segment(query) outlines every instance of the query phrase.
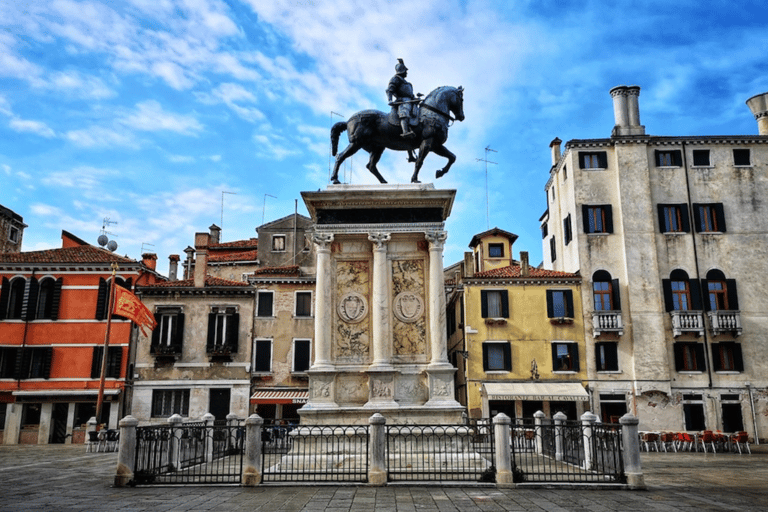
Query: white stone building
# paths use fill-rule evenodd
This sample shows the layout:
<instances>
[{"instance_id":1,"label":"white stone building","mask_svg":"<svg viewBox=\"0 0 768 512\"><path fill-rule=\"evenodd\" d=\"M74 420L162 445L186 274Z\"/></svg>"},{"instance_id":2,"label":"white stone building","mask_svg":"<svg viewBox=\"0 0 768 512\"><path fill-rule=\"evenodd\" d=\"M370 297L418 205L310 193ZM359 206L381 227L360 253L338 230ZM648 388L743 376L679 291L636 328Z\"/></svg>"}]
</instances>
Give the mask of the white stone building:
<instances>
[{"instance_id":1,"label":"white stone building","mask_svg":"<svg viewBox=\"0 0 768 512\"><path fill-rule=\"evenodd\" d=\"M568 141L561 155L559 138L551 143L553 165L546 186L547 210L541 218L545 268L582 274L588 377L592 409L605 421L629 411L639 416L641 430L668 431L745 430L753 437L768 438L768 360L762 354L768 349L765 277L768 273L768 135L766 95L755 96L748 103L759 123L760 135L670 137L647 135L640 121L638 102L640 88L620 86L611 90L616 124L610 138Z\"/></svg>"}]
</instances>

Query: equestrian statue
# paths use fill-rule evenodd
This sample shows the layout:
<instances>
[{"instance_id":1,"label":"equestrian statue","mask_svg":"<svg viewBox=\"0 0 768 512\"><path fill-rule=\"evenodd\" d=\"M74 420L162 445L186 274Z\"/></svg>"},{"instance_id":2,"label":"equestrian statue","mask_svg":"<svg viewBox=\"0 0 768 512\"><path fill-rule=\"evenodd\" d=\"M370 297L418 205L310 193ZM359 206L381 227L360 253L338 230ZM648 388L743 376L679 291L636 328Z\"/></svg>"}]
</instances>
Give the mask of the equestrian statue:
<instances>
[{"instance_id":1,"label":"equestrian statue","mask_svg":"<svg viewBox=\"0 0 768 512\"><path fill-rule=\"evenodd\" d=\"M414 95L412 86L406 79L408 71L402 59L398 59L395 76L390 80L386 93L392 110L389 114L375 110L360 111L345 122L338 122L331 128L332 153L336 158L331 181L339 185L338 172L343 161L361 149L371 154L366 167L381 183L386 183L376 166L385 149L408 152L408 162L415 162L415 168L410 182L419 184L418 175L427 155L432 152L449 160L445 167L436 171L436 178L440 178L448 172L456 157L443 144L447 141L449 127L454 120L463 121L463 87L440 86L421 100L422 94ZM349 145L337 155L340 133L348 132ZM418 149L418 156L414 157L413 152Z\"/></svg>"}]
</instances>

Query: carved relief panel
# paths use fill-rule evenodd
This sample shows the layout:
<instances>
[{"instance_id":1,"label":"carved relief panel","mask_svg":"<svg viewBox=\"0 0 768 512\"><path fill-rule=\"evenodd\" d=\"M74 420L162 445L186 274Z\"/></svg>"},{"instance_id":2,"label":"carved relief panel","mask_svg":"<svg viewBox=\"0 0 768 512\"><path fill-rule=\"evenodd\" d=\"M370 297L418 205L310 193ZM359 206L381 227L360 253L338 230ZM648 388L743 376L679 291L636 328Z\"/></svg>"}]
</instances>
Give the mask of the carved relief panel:
<instances>
[{"instance_id":1,"label":"carved relief panel","mask_svg":"<svg viewBox=\"0 0 768 512\"><path fill-rule=\"evenodd\" d=\"M426 361L427 354L426 312L425 307L425 280L424 259L411 259L409 260L396 260L392 261L393 300L392 304L393 316L392 330L393 334L393 354L396 360L414 362Z\"/></svg>"},{"instance_id":2,"label":"carved relief panel","mask_svg":"<svg viewBox=\"0 0 768 512\"><path fill-rule=\"evenodd\" d=\"M369 361L370 349L370 314L368 302L368 297L370 286L370 261L345 261L336 261L335 296L334 356L336 363L347 364L364 364Z\"/></svg>"}]
</instances>

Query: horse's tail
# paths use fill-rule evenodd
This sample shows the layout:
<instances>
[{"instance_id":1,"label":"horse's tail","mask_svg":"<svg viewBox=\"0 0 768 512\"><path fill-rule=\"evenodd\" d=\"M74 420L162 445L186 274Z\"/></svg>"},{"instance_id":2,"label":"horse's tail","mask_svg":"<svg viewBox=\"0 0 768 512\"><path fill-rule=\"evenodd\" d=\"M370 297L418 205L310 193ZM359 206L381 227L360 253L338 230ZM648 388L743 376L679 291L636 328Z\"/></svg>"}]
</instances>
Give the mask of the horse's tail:
<instances>
[{"instance_id":1,"label":"horse's tail","mask_svg":"<svg viewBox=\"0 0 768 512\"><path fill-rule=\"evenodd\" d=\"M347 130L347 122L338 122L334 124L331 130L332 154L332 156L336 156L338 148L338 144L341 133Z\"/></svg>"}]
</instances>

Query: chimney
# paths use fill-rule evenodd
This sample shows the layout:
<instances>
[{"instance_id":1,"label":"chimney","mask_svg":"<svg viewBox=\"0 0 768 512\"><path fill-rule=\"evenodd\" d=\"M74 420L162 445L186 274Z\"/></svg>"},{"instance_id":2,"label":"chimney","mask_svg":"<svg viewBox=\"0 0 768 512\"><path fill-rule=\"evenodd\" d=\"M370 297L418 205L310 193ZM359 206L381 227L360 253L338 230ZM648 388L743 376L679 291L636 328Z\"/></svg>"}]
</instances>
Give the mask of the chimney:
<instances>
[{"instance_id":1,"label":"chimney","mask_svg":"<svg viewBox=\"0 0 768 512\"><path fill-rule=\"evenodd\" d=\"M220 242L221 228L214 224L213 224L209 227L210 233L210 238L211 236L210 244L212 245L219 244Z\"/></svg>"},{"instance_id":2,"label":"chimney","mask_svg":"<svg viewBox=\"0 0 768 512\"><path fill-rule=\"evenodd\" d=\"M194 263L193 257L195 252L194 248L188 246L184 251L186 255L186 259L184 264L185 268L184 275L184 279L192 279L192 270Z\"/></svg>"},{"instance_id":3,"label":"chimney","mask_svg":"<svg viewBox=\"0 0 768 512\"><path fill-rule=\"evenodd\" d=\"M169 256L169 281L176 281L177 279L178 263L180 259L179 255L174 254Z\"/></svg>"},{"instance_id":4,"label":"chimney","mask_svg":"<svg viewBox=\"0 0 768 512\"><path fill-rule=\"evenodd\" d=\"M465 277L470 278L474 277L475 269L474 271L473 252L464 252L464 261Z\"/></svg>"},{"instance_id":5,"label":"chimney","mask_svg":"<svg viewBox=\"0 0 768 512\"><path fill-rule=\"evenodd\" d=\"M529 253L526 251L520 251L521 271L521 277L527 277L530 275L529 258Z\"/></svg>"},{"instance_id":6,"label":"chimney","mask_svg":"<svg viewBox=\"0 0 768 512\"><path fill-rule=\"evenodd\" d=\"M142 256L142 261L143 265L152 270L156 270L157 260L157 255L153 253L143 253Z\"/></svg>"},{"instance_id":7,"label":"chimney","mask_svg":"<svg viewBox=\"0 0 768 512\"><path fill-rule=\"evenodd\" d=\"M208 248L211 242L211 235L208 233L195 233L195 247L196 257L194 273L194 286L197 288L201 288L205 286L205 278L207 274L208 252Z\"/></svg>"},{"instance_id":8,"label":"chimney","mask_svg":"<svg viewBox=\"0 0 768 512\"><path fill-rule=\"evenodd\" d=\"M768 92L766 92L749 98L746 102L751 111L758 123L759 135L768 135Z\"/></svg>"},{"instance_id":9,"label":"chimney","mask_svg":"<svg viewBox=\"0 0 768 512\"><path fill-rule=\"evenodd\" d=\"M645 135L645 127L640 124L639 104L638 100L640 92L640 86L617 86L610 90L613 101L615 125L611 136L622 136Z\"/></svg>"},{"instance_id":10,"label":"chimney","mask_svg":"<svg viewBox=\"0 0 768 512\"><path fill-rule=\"evenodd\" d=\"M560 158L561 154L561 145L562 141L558 138L556 138L550 142L552 164L553 166L557 164Z\"/></svg>"}]
</instances>

